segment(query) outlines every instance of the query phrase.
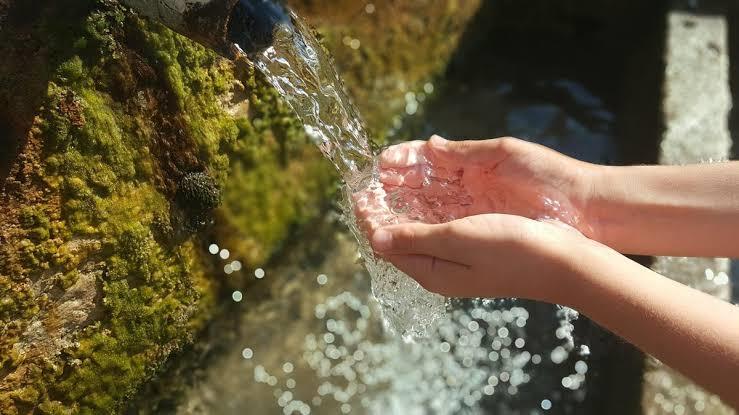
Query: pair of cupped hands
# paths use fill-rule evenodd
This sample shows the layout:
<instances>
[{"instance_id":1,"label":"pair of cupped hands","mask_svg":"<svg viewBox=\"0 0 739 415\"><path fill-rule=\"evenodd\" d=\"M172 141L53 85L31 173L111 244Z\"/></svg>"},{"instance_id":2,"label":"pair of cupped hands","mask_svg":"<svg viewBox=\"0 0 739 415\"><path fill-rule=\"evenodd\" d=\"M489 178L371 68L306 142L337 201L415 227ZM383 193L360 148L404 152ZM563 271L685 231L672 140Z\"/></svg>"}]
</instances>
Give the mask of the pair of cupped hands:
<instances>
[{"instance_id":1,"label":"pair of cupped hands","mask_svg":"<svg viewBox=\"0 0 739 415\"><path fill-rule=\"evenodd\" d=\"M520 297L557 303L563 300L556 294L563 291L569 269L583 250L604 248L598 241L598 224L588 206L594 194L591 177L596 172L593 165L570 158L540 145L513 138L502 138L478 141L450 141L434 135L427 141L412 141L389 147L380 155L379 174L381 185L354 194L355 212L359 224L367 234L375 253L418 281L427 290L453 297Z\"/></svg>"}]
</instances>

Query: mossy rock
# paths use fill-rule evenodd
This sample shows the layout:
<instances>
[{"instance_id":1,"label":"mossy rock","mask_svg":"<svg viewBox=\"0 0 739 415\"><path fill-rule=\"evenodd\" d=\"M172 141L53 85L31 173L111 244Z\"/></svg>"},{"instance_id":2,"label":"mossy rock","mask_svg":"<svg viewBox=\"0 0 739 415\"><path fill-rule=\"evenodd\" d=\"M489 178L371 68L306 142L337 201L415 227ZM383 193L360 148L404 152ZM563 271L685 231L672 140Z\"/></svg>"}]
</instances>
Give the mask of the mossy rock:
<instances>
[{"instance_id":1,"label":"mossy rock","mask_svg":"<svg viewBox=\"0 0 739 415\"><path fill-rule=\"evenodd\" d=\"M157 24L141 20L111 0L51 1L28 2L0 0L0 50L5 58L0 64L0 197L0 414L81 414L116 413L180 350L194 341L213 318L222 314L233 286L246 281L223 273L223 262L207 252L212 241L229 248L248 271L264 263L282 247L292 231L320 215L334 197L336 178L329 163L323 160L279 95L244 61L230 62ZM352 26L347 2L338 1L335 7L319 8L296 2L322 33L374 130L381 131L393 118L394 107L381 102L403 102L404 89L416 88L442 69L456 38L474 8L453 0L435 0L431 20L423 20L421 4L402 10L395 19L381 18ZM345 47L342 38L363 35L364 50ZM429 41L427 31L415 27L422 23L445 24ZM428 50L417 55L406 54L413 42L423 40ZM379 77L398 81L392 88L376 88ZM375 2L378 18L386 2ZM427 62L414 68L412 62Z\"/></svg>"}]
</instances>

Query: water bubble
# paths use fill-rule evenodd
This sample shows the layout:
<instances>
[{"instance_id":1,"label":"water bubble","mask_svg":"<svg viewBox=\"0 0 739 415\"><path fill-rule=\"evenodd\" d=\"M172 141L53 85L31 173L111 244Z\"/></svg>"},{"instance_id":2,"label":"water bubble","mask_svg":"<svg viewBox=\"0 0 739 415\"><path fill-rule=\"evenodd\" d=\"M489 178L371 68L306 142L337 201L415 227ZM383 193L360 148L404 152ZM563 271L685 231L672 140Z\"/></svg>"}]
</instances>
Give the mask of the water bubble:
<instances>
[{"instance_id":1,"label":"water bubble","mask_svg":"<svg viewBox=\"0 0 739 415\"><path fill-rule=\"evenodd\" d=\"M239 261L234 261L231 263L231 267L233 271L240 271L242 268L242 263Z\"/></svg>"},{"instance_id":2,"label":"water bubble","mask_svg":"<svg viewBox=\"0 0 739 415\"><path fill-rule=\"evenodd\" d=\"M376 9L374 4L372 3L368 3L365 7L365 12L368 14L372 14L374 13Z\"/></svg>"},{"instance_id":3,"label":"water bubble","mask_svg":"<svg viewBox=\"0 0 739 415\"><path fill-rule=\"evenodd\" d=\"M567 351L561 346L557 346L550 354L550 358L553 363L558 364L559 364L563 362L567 359L568 355Z\"/></svg>"},{"instance_id":4,"label":"water bubble","mask_svg":"<svg viewBox=\"0 0 739 415\"><path fill-rule=\"evenodd\" d=\"M341 405L341 412L344 414L349 414L351 411L351 405L347 403L345 403Z\"/></svg>"},{"instance_id":5,"label":"water bubble","mask_svg":"<svg viewBox=\"0 0 739 415\"><path fill-rule=\"evenodd\" d=\"M517 348L523 348L525 344L525 340L522 338L517 338L514 343Z\"/></svg>"},{"instance_id":6,"label":"water bubble","mask_svg":"<svg viewBox=\"0 0 739 415\"><path fill-rule=\"evenodd\" d=\"M546 411L552 408L552 404L550 400L546 399L545 399L541 401L541 408Z\"/></svg>"},{"instance_id":7,"label":"water bubble","mask_svg":"<svg viewBox=\"0 0 739 415\"><path fill-rule=\"evenodd\" d=\"M428 82L424 85L424 87L423 88L425 92L425 93L430 94L434 92L434 86L432 83Z\"/></svg>"},{"instance_id":8,"label":"water bubble","mask_svg":"<svg viewBox=\"0 0 739 415\"><path fill-rule=\"evenodd\" d=\"M253 356L253 351L252 349L247 347L242 350L242 357L245 359L251 359Z\"/></svg>"},{"instance_id":9,"label":"water bubble","mask_svg":"<svg viewBox=\"0 0 739 415\"><path fill-rule=\"evenodd\" d=\"M282 369L284 373L292 373L292 372L294 368L293 364L291 362L287 362L283 364Z\"/></svg>"},{"instance_id":10,"label":"water bubble","mask_svg":"<svg viewBox=\"0 0 739 415\"><path fill-rule=\"evenodd\" d=\"M230 255L230 251L227 249L221 249L219 255L221 259L228 259Z\"/></svg>"},{"instance_id":11,"label":"water bubble","mask_svg":"<svg viewBox=\"0 0 739 415\"><path fill-rule=\"evenodd\" d=\"M468 329L472 332L474 332L478 330L479 328L479 324L478 322L473 320L468 325Z\"/></svg>"},{"instance_id":12,"label":"water bubble","mask_svg":"<svg viewBox=\"0 0 739 415\"><path fill-rule=\"evenodd\" d=\"M240 291L237 290L232 293L232 297L233 301L237 302L241 302L243 298L243 295L241 291Z\"/></svg>"},{"instance_id":13,"label":"water bubble","mask_svg":"<svg viewBox=\"0 0 739 415\"><path fill-rule=\"evenodd\" d=\"M726 285L729 283L729 279L728 275L724 272L719 272L713 280L713 282L717 285Z\"/></svg>"},{"instance_id":14,"label":"water bubble","mask_svg":"<svg viewBox=\"0 0 739 415\"><path fill-rule=\"evenodd\" d=\"M286 386L290 389L294 389L296 386L296 382L294 379L290 378L286 380Z\"/></svg>"},{"instance_id":15,"label":"water bubble","mask_svg":"<svg viewBox=\"0 0 739 415\"><path fill-rule=\"evenodd\" d=\"M417 101L411 101L406 103L405 111L407 115L412 115L416 114L417 111L419 106Z\"/></svg>"},{"instance_id":16,"label":"water bubble","mask_svg":"<svg viewBox=\"0 0 739 415\"><path fill-rule=\"evenodd\" d=\"M210 244L208 249L210 254L215 255L219 252L219 249L218 245L214 244Z\"/></svg>"},{"instance_id":17,"label":"water bubble","mask_svg":"<svg viewBox=\"0 0 739 415\"><path fill-rule=\"evenodd\" d=\"M505 327L500 327L497 332L499 337L502 338L506 338L509 334L509 330Z\"/></svg>"},{"instance_id":18,"label":"water bubble","mask_svg":"<svg viewBox=\"0 0 739 415\"><path fill-rule=\"evenodd\" d=\"M708 268L706 269L705 270L705 276L707 280L711 281L714 279L715 275L713 270L709 268Z\"/></svg>"},{"instance_id":19,"label":"water bubble","mask_svg":"<svg viewBox=\"0 0 739 415\"><path fill-rule=\"evenodd\" d=\"M570 388L572 385L573 381L571 377L567 376L567 377L562 378L561 382L562 386L566 388Z\"/></svg>"},{"instance_id":20,"label":"water bubble","mask_svg":"<svg viewBox=\"0 0 739 415\"><path fill-rule=\"evenodd\" d=\"M335 338L333 334L331 333L325 333L324 336L324 342L328 344L330 344L334 342Z\"/></svg>"},{"instance_id":21,"label":"water bubble","mask_svg":"<svg viewBox=\"0 0 739 415\"><path fill-rule=\"evenodd\" d=\"M495 389L493 385L486 385L483 389L484 393L489 396L494 394Z\"/></svg>"},{"instance_id":22,"label":"water bubble","mask_svg":"<svg viewBox=\"0 0 739 415\"><path fill-rule=\"evenodd\" d=\"M229 274L233 273L233 269L231 264L226 264L224 267L224 273L228 275Z\"/></svg>"},{"instance_id":23,"label":"water bubble","mask_svg":"<svg viewBox=\"0 0 739 415\"><path fill-rule=\"evenodd\" d=\"M321 274L317 276L317 281L319 285L324 285L328 282L328 278L327 275L323 274Z\"/></svg>"},{"instance_id":24,"label":"water bubble","mask_svg":"<svg viewBox=\"0 0 739 415\"><path fill-rule=\"evenodd\" d=\"M442 342L440 345L440 350L445 353L450 351L451 347L449 343L445 342Z\"/></svg>"},{"instance_id":25,"label":"water bubble","mask_svg":"<svg viewBox=\"0 0 739 415\"><path fill-rule=\"evenodd\" d=\"M575 371L579 374L583 375L588 372L588 367L587 363L581 360L580 360L575 363Z\"/></svg>"},{"instance_id":26,"label":"water bubble","mask_svg":"<svg viewBox=\"0 0 739 415\"><path fill-rule=\"evenodd\" d=\"M265 274L265 271L261 268L257 268L254 272L254 274L257 279L261 279L264 278Z\"/></svg>"},{"instance_id":27,"label":"water bubble","mask_svg":"<svg viewBox=\"0 0 739 415\"><path fill-rule=\"evenodd\" d=\"M352 39L350 42L349 46L353 49L356 50L361 46L361 43L359 39Z\"/></svg>"}]
</instances>

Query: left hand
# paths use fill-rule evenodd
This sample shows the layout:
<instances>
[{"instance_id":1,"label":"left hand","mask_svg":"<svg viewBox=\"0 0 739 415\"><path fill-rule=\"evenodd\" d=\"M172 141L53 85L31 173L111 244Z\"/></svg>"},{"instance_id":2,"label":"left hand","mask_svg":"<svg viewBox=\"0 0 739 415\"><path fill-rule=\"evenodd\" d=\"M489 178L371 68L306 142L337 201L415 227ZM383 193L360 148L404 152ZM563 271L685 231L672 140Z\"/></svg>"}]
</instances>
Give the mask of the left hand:
<instances>
[{"instance_id":1,"label":"left hand","mask_svg":"<svg viewBox=\"0 0 739 415\"><path fill-rule=\"evenodd\" d=\"M567 225L533 220L518 216L502 214L485 214L464 218L441 224L404 223L382 227L372 235L371 244L376 253L415 279L427 290L453 297L519 297L563 304L570 303L567 295L571 271L581 250L598 245Z\"/></svg>"}]
</instances>

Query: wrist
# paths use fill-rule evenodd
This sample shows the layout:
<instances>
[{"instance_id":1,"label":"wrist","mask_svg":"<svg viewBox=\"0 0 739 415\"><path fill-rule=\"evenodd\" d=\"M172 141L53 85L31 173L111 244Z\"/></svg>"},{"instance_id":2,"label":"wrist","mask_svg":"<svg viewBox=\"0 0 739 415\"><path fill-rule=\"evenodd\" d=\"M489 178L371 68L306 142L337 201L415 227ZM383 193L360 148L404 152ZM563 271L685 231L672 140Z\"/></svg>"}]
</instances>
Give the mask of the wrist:
<instances>
[{"instance_id":1,"label":"wrist","mask_svg":"<svg viewBox=\"0 0 739 415\"><path fill-rule=\"evenodd\" d=\"M613 213L614 209L614 184L618 174L617 167L597 165L588 163L582 170L581 177L581 185L584 195L581 209L584 221L583 232L588 238L608 245L608 224Z\"/></svg>"}]
</instances>

